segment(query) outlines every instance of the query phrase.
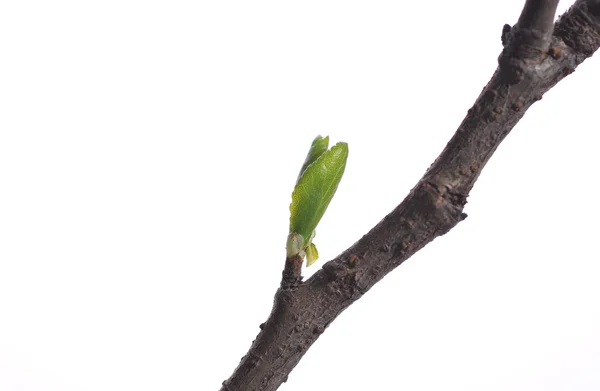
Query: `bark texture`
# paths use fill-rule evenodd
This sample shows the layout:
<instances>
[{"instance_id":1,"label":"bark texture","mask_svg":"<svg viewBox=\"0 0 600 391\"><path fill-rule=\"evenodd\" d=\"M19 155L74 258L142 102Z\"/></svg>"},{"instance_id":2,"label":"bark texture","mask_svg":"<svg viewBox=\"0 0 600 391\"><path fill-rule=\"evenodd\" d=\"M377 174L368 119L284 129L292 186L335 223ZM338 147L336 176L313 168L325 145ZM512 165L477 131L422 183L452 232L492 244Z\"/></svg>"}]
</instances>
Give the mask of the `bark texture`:
<instances>
[{"instance_id":1,"label":"bark texture","mask_svg":"<svg viewBox=\"0 0 600 391\"><path fill-rule=\"evenodd\" d=\"M326 264L307 281L301 281L299 259L286 259L281 286L276 293L272 312L231 377L222 384L221 391L274 391L281 385L306 352L336 317L386 275L435 238L446 233L467 216L462 211L469 193L486 163L499 145L532 104L541 99L544 93L569 74L600 47L600 0L579 0L554 24L557 0L528 0L515 27L506 25L502 31L503 50L498 59L499 66L454 135L440 155L400 205L351 247Z\"/></svg>"}]
</instances>

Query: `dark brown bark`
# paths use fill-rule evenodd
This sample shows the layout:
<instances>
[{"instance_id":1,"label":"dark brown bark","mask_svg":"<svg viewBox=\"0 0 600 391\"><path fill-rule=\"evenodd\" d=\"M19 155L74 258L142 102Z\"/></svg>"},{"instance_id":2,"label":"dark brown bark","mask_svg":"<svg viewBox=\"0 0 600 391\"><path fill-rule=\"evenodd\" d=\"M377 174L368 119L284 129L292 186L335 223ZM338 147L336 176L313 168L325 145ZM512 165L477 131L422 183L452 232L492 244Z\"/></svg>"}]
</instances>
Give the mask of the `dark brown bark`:
<instances>
[{"instance_id":1,"label":"dark brown bark","mask_svg":"<svg viewBox=\"0 0 600 391\"><path fill-rule=\"evenodd\" d=\"M274 391L286 380L289 374L309 348L337 316L392 270L438 236L442 236L467 216L462 211L469 193L483 168L498 146L531 105L542 98L543 94L568 75L600 46L600 0L579 0L553 25L553 19L557 0L547 1L528 1L515 28L504 28L502 37L505 47L499 58L499 67L444 150L401 204L351 247L325 265L304 283L299 275L299 259L287 259L281 285L276 293L272 312L250 348L231 377L223 382L222 391Z\"/></svg>"}]
</instances>

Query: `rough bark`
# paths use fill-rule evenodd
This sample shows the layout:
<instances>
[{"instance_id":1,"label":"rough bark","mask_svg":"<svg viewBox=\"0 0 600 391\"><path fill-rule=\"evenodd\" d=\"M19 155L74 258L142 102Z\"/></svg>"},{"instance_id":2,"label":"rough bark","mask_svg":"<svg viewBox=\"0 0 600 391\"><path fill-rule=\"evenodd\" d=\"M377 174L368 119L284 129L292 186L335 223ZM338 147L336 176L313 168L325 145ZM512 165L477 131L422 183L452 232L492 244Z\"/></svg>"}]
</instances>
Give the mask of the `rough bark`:
<instances>
[{"instance_id":1,"label":"rough bark","mask_svg":"<svg viewBox=\"0 0 600 391\"><path fill-rule=\"evenodd\" d=\"M456 132L443 151L400 205L351 247L334 259L328 262L307 281L301 281L299 259L286 259L281 286L276 292L272 312L231 377L223 383L221 391L274 391L281 385L309 348L340 313L358 299L387 274L435 238L446 233L467 216L462 211L469 193L486 163L499 145L532 104L541 99L544 93L569 74L600 46L600 0L579 0L554 24L554 15L558 0L528 0L516 25L512 28L506 24L502 32L503 50L498 59L499 66Z\"/></svg>"}]
</instances>

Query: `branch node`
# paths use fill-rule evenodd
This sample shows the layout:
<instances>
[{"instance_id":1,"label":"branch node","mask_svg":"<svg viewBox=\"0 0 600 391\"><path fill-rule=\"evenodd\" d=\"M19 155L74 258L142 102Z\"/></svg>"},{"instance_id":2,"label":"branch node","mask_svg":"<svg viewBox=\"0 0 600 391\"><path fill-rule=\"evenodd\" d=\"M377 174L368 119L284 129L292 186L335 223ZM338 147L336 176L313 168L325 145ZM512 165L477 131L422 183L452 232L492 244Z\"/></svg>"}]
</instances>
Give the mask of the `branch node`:
<instances>
[{"instance_id":1,"label":"branch node","mask_svg":"<svg viewBox=\"0 0 600 391\"><path fill-rule=\"evenodd\" d=\"M499 58L499 64L505 83L510 85L520 83L524 78L524 74L534 66L541 63L547 55L551 40L554 27L553 22L558 0L527 0L517 24L511 28L507 25L504 25L502 39L504 49Z\"/></svg>"},{"instance_id":2,"label":"branch node","mask_svg":"<svg viewBox=\"0 0 600 391\"><path fill-rule=\"evenodd\" d=\"M508 45L509 41L511 28L512 28L509 24L505 24L503 27L501 36L501 40L503 47L506 47Z\"/></svg>"},{"instance_id":3,"label":"branch node","mask_svg":"<svg viewBox=\"0 0 600 391\"><path fill-rule=\"evenodd\" d=\"M512 109L516 112L520 112L523 108L523 106L522 102L516 102L512 105Z\"/></svg>"},{"instance_id":4,"label":"branch node","mask_svg":"<svg viewBox=\"0 0 600 391\"><path fill-rule=\"evenodd\" d=\"M352 268L356 267L359 261L360 260L358 256L354 255L351 255L347 262L349 267Z\"/></svg>"},{"instance_id":5,"label":"branch node","mask_svg":"<svg viewBox=\"0 0 600 391\"><path fill-rule=\"evenodd\" d=\"M562 57L562 51L560 48L556 47L551 47L550 49L549 47L548 53L552 58L556 60Z\"/></svg>"}]
</instances>

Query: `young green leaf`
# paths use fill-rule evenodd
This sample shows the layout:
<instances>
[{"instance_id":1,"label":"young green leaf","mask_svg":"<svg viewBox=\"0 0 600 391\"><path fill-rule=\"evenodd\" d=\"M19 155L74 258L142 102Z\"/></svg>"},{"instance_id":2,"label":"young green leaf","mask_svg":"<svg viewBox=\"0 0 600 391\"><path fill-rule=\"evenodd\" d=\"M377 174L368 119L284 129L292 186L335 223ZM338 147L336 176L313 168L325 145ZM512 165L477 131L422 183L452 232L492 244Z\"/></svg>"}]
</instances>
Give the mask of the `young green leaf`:
<instances>
[{"instance_id":1,"label":"young green leaf","mask_svg":"<svg viewBox=\"0 0 600 391\"><path fill-rule=\"evenodd\" d=\"M324 138L319 135L314 139L312 143L309 151L300 171L297 180L297 184L307 167L319 158L328 148L329 141L329 137L327 136Z\"/></svg>"},{"instance_id":2,"label":"young green leaf","mask_svg":"<svg viewBox=\"0 0 600 391\"><path fill-rule=\"evenodd\" d=\"M312 265L318 258L318 252L316 247L312 242L306 249L307 267Z\"/></svg>"},{"instance_id":3,"label":"young green leaf","mask_svg":"<svg viewBox=\"0 0 600 391\"><path fill-rule=\"evenodd\" d=\"M304 248L308 247L311 242L310 238L328 206L336 190L344 172L348 155L348 144L341 142L326 151L321 153L319 157L309 165L299 179L292 194L292 202L290 206L291 215L290 220L290 233L297 233L305 239Z\"/></svg>"}]
</instances>

